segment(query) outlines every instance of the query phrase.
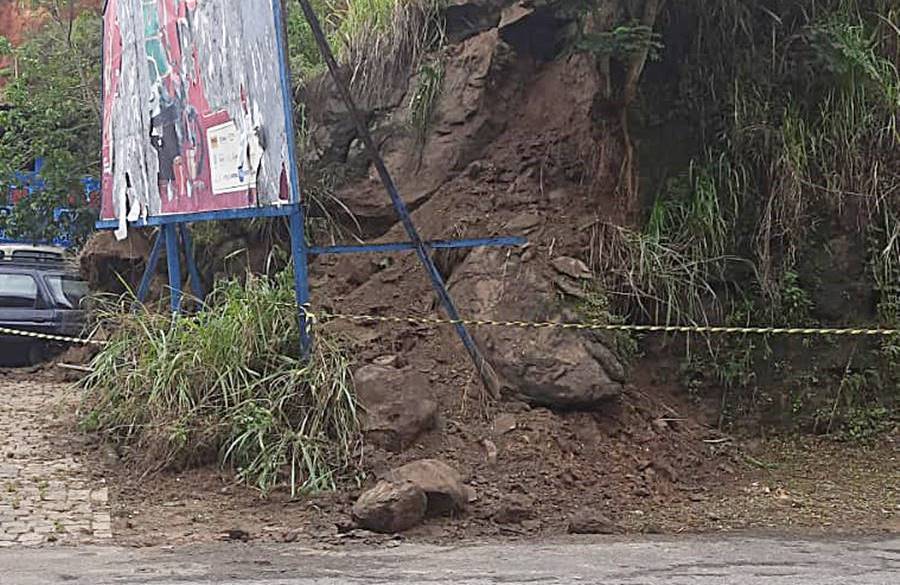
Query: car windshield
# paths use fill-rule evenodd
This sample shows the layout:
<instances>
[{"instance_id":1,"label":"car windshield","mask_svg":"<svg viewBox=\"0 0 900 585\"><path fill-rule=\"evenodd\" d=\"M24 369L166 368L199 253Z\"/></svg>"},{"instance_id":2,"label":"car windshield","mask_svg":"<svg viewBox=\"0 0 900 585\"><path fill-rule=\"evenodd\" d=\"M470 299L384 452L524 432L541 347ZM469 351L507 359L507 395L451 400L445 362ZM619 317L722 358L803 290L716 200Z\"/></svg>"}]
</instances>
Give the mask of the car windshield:
<instances>
[{"instance_id":1,"label":"car windshield","mask_svg":"<svg viewBox=\"0 0 900 585\"><path fill-rule=\"evenodd\" d=\"M50 291L56 306L67 309L77 309L81 308L81 303L88 294L88 286L85 282L73 277L64 275L47 275L44 279Z\"/></svg>"}]
</instances>

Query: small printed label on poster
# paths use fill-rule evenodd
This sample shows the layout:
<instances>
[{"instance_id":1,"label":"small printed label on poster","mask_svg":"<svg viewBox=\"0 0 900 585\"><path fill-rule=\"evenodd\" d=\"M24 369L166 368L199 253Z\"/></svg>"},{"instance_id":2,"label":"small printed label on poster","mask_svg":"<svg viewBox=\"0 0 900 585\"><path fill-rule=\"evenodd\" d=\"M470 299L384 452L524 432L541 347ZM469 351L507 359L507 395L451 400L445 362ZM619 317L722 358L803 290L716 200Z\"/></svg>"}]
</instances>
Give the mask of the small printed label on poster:
<instances>
[{"instance_id":1,"label":"small printed label on poster","mask_svg":"<svg viewBox=\"0 0 900 585\"><path fill-rule=\"evenodd\" d=\"M211 127L207 130L208 151L210 155L210 163L212 190L213 194L231 193L247 189L251 184L252 177L250 177L245 165L245 158L242 154L240 135L234 122L230 121L223 124Z\"/></svg>"}]
</instances>

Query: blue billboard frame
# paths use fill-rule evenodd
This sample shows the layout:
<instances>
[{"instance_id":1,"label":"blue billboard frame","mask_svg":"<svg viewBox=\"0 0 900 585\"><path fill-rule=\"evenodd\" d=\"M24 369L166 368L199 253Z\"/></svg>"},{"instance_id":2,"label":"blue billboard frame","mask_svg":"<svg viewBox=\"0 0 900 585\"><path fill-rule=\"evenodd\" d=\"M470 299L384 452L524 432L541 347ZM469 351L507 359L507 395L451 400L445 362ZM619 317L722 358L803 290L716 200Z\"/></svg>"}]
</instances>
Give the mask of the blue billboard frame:
<instances>
[{"instance_id":1,"label":"blue billboard frame","mask_svg":"<svg viewBox=\"0 0 900 585\"><path fill-rule=\"evenodd\" d=\"M170 294L170 307L173 313L181 313L183 293L181 286L181 273L180 258L183 249L191 281L193 291L197 297L203 299L202 288L187 226L191 223L281 217L289 217L292 238L292 253L296 277L295 287L298 304L302 307L309 304L308 265L308 254L303 226L305 212L299 188L299 174L297 166L290 79L286 53L283 5L281 0L272 0L275 27L278 32L275 39L279 60L279 78L284 102L283 106L289 162L286 166L289 177L291 203L287 205L232 209L201 212L158 215L127 223L132 228L159 227L160 232L155 241L137 293L138 302L144 302L148 294L150 281L157 268L162 247L166 246ZM112 230L119 227L119 220L102 220L95 223L98 230ZM308 331L305 320L301 314L301 331ZM102 35L104 41L107 33L104 17ZM102 97L104 91L101 86L101 108L106 107ZM104 16L108 8L108 0L103 5ZM100 67L105 70L105 53ZM301 345L308 346L308 340L304 340Z\"/></svg>"}]
</instances>

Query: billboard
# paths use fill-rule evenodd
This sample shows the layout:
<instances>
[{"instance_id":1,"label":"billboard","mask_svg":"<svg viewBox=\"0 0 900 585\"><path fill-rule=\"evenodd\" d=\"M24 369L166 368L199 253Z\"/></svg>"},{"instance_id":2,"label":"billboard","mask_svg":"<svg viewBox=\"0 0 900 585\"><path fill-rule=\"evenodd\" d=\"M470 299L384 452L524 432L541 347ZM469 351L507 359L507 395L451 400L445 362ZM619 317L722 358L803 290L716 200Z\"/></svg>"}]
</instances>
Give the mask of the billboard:
<instances>
[{"instance_id":1,"label":"billboard","mask_svg":"<svg viewBox=\"0 0 900 585\"><path fill-rule=\"evenodd\" d=\"M104 8L101 227L116 227L118 238L126 237L128 223L149 224L178 220L216 219L226 212L245 211L238 216L251 217L259 210L294 203L298 197L289 84L283 36L282 0L107 0Z\"/></svg>"}]
</instances>

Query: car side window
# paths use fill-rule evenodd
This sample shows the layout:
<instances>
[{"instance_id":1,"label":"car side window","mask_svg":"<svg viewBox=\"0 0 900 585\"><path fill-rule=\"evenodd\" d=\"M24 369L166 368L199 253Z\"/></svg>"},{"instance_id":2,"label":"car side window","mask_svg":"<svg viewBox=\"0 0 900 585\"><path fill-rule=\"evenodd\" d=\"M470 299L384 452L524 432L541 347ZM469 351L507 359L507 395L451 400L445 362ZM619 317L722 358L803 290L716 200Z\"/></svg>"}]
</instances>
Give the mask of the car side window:
<instances>
[{"instance_id":1,"label":"car side window","mask_svg":"<svg viewBox=\"0 0 900 585\"><path fill-rule=\"evenodd\" d=\"M22 308L33 309L37 307L38 293L38 288L35 280L31 275L13 274L4 274L0 273L0 308Z\"/></svg>"}]
</instances>

